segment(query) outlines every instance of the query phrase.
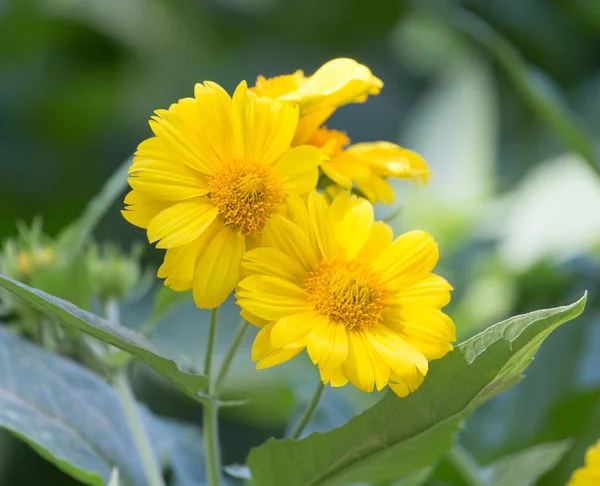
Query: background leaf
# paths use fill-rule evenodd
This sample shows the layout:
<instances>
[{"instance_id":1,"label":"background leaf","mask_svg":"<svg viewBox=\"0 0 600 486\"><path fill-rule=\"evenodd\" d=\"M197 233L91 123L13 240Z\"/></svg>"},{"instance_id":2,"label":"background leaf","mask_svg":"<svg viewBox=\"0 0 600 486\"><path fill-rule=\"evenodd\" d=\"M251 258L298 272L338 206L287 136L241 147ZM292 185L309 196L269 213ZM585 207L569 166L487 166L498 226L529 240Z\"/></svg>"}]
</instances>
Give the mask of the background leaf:
<instances>
[{"instance_id":1,"label":"background leaf","mask_svg":"<svg viewBox=\"0 0 600 486\"><path fill-rule=\"evenodd\" d=\"M197 373L185 371L182 366L163 354L150 343L146 338L126 327L111 323L79 308L67 302L4 276L0 275L0 285L24 300L34 308L65 325L69 326L130 353L139 358L176 385L189 396L198 399L198 392L204 389L207 381L205 376Z\"/></svg>"},{"instance_id":2,"label":"background leaf","mask_svg":"<svg viewBox=\"0 0 600 486\"><path fill-rule=\"evenodd\" d=\"M418 391L401 400L391 393L373 407L349 421L346 425L324 434L314 434L303 440L271 440L251 452L248 461L255 483L259 486L286 484L292 486L342 485L352 482L394 480L431 464L441 457L451 447L454 435L460 423L475 407L518 382L545 337L556 327L580 314L585 306L585 296L573 305L517 316L493 326L462 344L442 359L432 362L427 379Z\"/></svg>"},{"instance_id":3,"label":"background leaf","mask_svg":"<svg viewBox=\"0 0 600 486\"><path fill-rule=\"evenodd\" d=\"M484 468L481 472L482 477L491 485L496 486L531 486L535 484L540 477L555 466L572 446L570 441L541 444L509 456L504 457L492 464Z\"/></svg>"}]
</instances>

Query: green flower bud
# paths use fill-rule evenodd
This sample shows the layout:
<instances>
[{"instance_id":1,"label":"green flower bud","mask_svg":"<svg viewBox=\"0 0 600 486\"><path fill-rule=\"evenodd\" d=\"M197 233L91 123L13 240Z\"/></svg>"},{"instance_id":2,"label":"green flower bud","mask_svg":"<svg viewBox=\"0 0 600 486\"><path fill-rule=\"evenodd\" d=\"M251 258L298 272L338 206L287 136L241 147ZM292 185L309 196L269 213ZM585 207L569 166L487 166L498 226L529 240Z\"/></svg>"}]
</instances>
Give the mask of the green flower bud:
<instances>
[{"instance_id":1,"label":"green flower bud","mask_svg":"<svg viewBox=\"0 0 600 486\"><path fill-rule=\"evenodd\" d=\"M97 246L92 246L88 253L88 266L92 282L94 292L101 300L116 299L120 300L129 296L137 287L142 277L142 273L140 263L141 251L141 247L135 247L129 255L124 254L120 249L115 246L110 244L106 244L100 248Z\"/></svg>"}]
</instances>

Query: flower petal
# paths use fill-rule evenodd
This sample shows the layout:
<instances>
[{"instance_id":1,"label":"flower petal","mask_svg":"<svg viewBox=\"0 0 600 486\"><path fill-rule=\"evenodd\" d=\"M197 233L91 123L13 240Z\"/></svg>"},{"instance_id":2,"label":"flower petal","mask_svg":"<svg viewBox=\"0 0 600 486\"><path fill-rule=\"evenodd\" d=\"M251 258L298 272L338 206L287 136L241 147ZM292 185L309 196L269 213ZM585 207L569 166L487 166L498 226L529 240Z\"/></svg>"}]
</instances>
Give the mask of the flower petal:
<instances>
[{"instance_id":1,"label":"flower petal","mask_svg":"<svg viewBox=\"0 0 600 486\"><path fill-rule=\"evenodd\" d=\"M215 308L222 304L234 288L239 279L239 268L245 248L244 238L236 231L228 227L224 227L212 240L198 261L195 269L193 290L195 303L200 308Z\"/></svg>"},{"instance_id":2,"label":"flower petal","mask_svg":"<svg viewBox=\"0 0 600 486\"><path fill-rule=\"evenodd\" d=\"M356 257L357 260L366 263L371 263L377 259L391 244L393 239L393 229L385 223L381 221L377 221L372 224L371 230L367 239Z\"/></svg>"},{"instance_id":3,"label":"flower petal","mask_svg":"<svg viewBox=\"0 0 600 486\"><path fill-rule=\"evenodd\" d=\"M165 285L170 286L173 290L180 291L190 290L193 286L193 278L197 262L201 255L215 236L224 227L220 221L215 220L200 236L190 243L181 247L171 248L166 251L164 262L159 269L157 274L159 278L165 278Z\"/></svg>"},{"instance_id":4,"label":"flower petal","mask_svg":"<svg viewBox=\"0 0 600 486\"><path fill-rule=\"evenodd\" d=\"M327 203L323 195L313 191L308 196L308 212L315 237L321 254L324 259L329 259L338 254L341 247L333 238L332 223Z\"/></svg>"},{"instance_id":5,"label":"flower petal","mask_svg":"<svg viewBox=\"0 0 600 486\"><path fill-rule=\"evenodd\" d=\"M280 319L276 322L271 335L271 343L274 348L293 347L306 347L308 337L311 332L324 321L327 322L326 318L316 311L310 311L305 313L289 315Z\"/></svg>"},{"instance_id":6,"label":"flower petal","mask_svg":"<svg viewBox=\"0 0 600 486\"><path fill-rule=\"evenodd\" d=\"M185 245L191 242L200 236L205 229L214 221L218 214L217 208L212 204L208 198L201 197L188 200L172 205L157 215L149 224L147 232L150 243L158 241L157 248L172 248Z\"/></svg>"},{"instance_id":7,"label":"flower petal","mask_svg":"<svg viewBox=\"0 0 600 486\"><path fill-rule=\"evenodd\" d=\"M264 247L259 247L246 252L242 264L243 268L242 273L246 276L255 274L266 275L280 278L301 286L306 278L308 274L299 262L276 248Z\"/></svg>"},{"instance_id":8,"label":"flower petal","mask_svg":"<svg viewBox=\"0 0 600 486\"><path fill-rule=\"evenodd\" d=\"M162 211L168 207L168 203L163 201L159 201L151 197L134 190L128 193L124 201L127 207L120 212L127 221L136 226L143 228L147 228L151 220Z\"/></svg>"},{"instance_id":9,"label":"flower petal","mask_svg":"<svg viewBox=\"0 0 600 486\"><path fill-rule=\"evenodd\" d=\"M274 164L290 147L298 122L298 107L292 104L284 103L265 97L260 97L248 90L246 82L242 81L238 86L233 96L233 118L234 148L236 156L269 165Z\"/></svg>"},{"instance_id":10,"label":"flower petal","mask_svg":"<svg viewBox=\"0 0 600 486\"><path fill-rule=\"evenodd\" d=\"M322 382L325 384L329 384L333 387L339 387L343 386L348 383L348 378L346 375L342 366L339 366L335 368L319 369Z\"/></svg>"},{"instance_id":11,"label":"flower petal","mask_svg":"<svg viewBox=\"0 0 600 486\"><path fill-rule=\"evenodd\" d=\"M242 280L239 284L236 294L238 305L260 318L268 320L277 320L290 315L312 311L312 306L308 301L307 294L303 289L292 283L279 278L261 275L252 275Z\"/></svg>"},{"instance_id":12,"label":"flower petal","mask_svg":"<svg viewBox=\"0 0 600 486\"><path fill-rule=\"evenodd\" d=\"M376 384L378 391L386 386L389 380L389 367L378 354L373 349L365 333L361 332L348 332L348 355L346 360L343 365L344 372L354 386L364 391L371 392Z\"/></svg>"},{"instance_id":13,"label":"flower petal","mask_svg":"<svg viewBox=\"0 0 600 486\"><path fill-rule=\"evenodd\" d=\"M314 270L320 259L316 253L307 236L300 228L297 224L279 215L273 215L264 230L262 236L264 245L274 247L298 262L302 266L305 271L310 272Z\"/></svg>"},{"instance_id":14,"label":"flower petal","mask_svg":"<svg viewBox=\"0 0 600 486\"><path fill-rule=\"evenodd\" d=\"M438 250L437 245L429 233L418 230L406 233L397 238L373 263L373 270L380 274L382 282L387 284L391 288L404 288L418 282L431 272L438 260Z\"/></svg>"},{"instance_id":15,"label":"flower petal","mask_svg":"<svg viewBox=\"0 0 600 486\"><path fill-rule=\"evenodd\" d=\"M423 383L425 377L426 376L417 371L410 381L403 381L402 378L394 374L393 371L390 374L390 381L388 385L393 392L397 395L402 398L413 392L417 390L419 386Z\"/></svg>"},{"instance_id":16,"label":"flower petal","mask_svg":"<svg viewBox=\"0 0 600 486\"><path fill-rule=\"evenodd\" d=\"M388 302L392 305L404 306L404 307L412 305L427 307L441 308L447 305L450 301L450 292L453 288L446 279L434 274L430 274L418 282L402 289L389 297Z\"/></svg>"},{"instance_id":17,"label":"flower petal","mask_svg":"<svg viewBox=\"0 0 600 486\"><path fill-rule=\"evenodd\" d=\"M348 259L354 259L361 249L369 237L373 223L374 218L373 207L367 200L352 196L347 192L339 194L331 205L331 217L337 241L346 251L346 255Z\"/></svg>"},{"instance_id":18,"label":"flower petal","mask_svg":"<svg viewBox=\"0 0 600 486\"><path fill-rule=\"evenodd\" d=\"M263 327L258 333L253 343L251 354L252 361L258 361L265 358L273 351L273 347L271 345L271 340L270 338L271 332L275 323L271 322Z\"/></svg>"},{"instance_id":19,"label":"flower petal","mask_svg":"<svg viewBox=\"0 0 600 486\"><path fill-rule=\"evenodd\" d=\"M315 189L318 181L318 169L321 155L319 150L315 147L306 145L292 148L286 152L280 160L278 160L273 169L280 177L283 184L283 188L286 193L303 194Z\"/></svg>"},{"instance_id":20,"label":"flower petal","mask_svg":"<svg viewBox=\"0 0 600 486\"><path fill-rule=\"evenodd\" d=\"M302 346L297 348L286 348L272 351L268 356L260 360L257 364L256 369L263 369L277 365L289 360L294 357L304 349Z\"/></svg>"},{"instance_id":21,"label":"flower petal","mask_svg":"<svg viewBox=\"0 0 600 486\"><path fill-rule=\"evenodd\" d=\"M307 349L309 356L314 364L318 364L320 368L335 368L341 365L345 360L348 354L348 342L347 331L343 325L330 322L327 318L322 318L312 330L308 336L308 342Z\"/></svg>"}]
</instances>

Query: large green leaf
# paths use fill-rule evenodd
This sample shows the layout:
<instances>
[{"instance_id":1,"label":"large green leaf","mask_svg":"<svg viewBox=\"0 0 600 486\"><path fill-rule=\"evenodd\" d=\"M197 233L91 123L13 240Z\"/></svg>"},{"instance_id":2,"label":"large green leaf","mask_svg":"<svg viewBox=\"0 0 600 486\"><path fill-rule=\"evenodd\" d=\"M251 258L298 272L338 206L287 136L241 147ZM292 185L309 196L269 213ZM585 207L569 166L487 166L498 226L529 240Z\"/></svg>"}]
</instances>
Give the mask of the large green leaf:
<instances>
[{"instance_id":1,"label":"large green leaf","mask_svg":"<svg viewBox=\"0 0 600 486\"><path fill-rule=\"evenodd\" d=\"M248 463L256 486L330 486L361 482L386 481L397 479L432 464L446 453L452 445L454 435L461 421L468 416L475 407L518 382L545 337L556 327L580 314L584 308L586 296L574 304L514 317L491 327L460 345L442 359L432 362L428 376L420 389L406 398L400 399L390 392L377 404L341 427L324 434L314 434L300 441L271 439L250 453Z\"/></svg>"},{"instance_id":2,"label":"large green leaf","mask_svg":"<svg viewBox=\"0 0 600 486\"><path fill-rule=\"evenodd\" d=\"M61 323L85 333L123 350L139 358L175 384L184 392L195 399L199 399L198 393L204 389L207 382L206 376L193 372L187 371L179 364L160 351L144 337L130 329L107 321L80 309L68 302L35 289L0 274L0 285L22 299L34 308Z\"/></svg>"},{"instance_id":3,"label":"large green leaf","mask_svg":"<svg viewBox=\"0 0 600 486\"><path fill-rule=\"evenodd\" d=\"M143 486L147 484L141 460L138 455L116 392L98 376L74 362L48 352L18 338L5 329L0 328L0 427L5 428L29 444L42 456L85 484L101 486L107 483L114 469L118 469L121 486ZM172 423L157 419L145 409L140 408L144 423L152 440L157 456L165 453L174 434Z\"/></svg>"},{"instance_id":4,"label":"large green leaf","mask_svg":"<svg viewBox=\"0 0 600 486\"><path fill-rule=\"evenodd\" d=\"M572 445L570 441L559 442L541 444L508 456L502 458L481 471L481 475L487 482L487 484L495 486L533 486L539 478L557 464Z\"/></svg>"}]
</instances>

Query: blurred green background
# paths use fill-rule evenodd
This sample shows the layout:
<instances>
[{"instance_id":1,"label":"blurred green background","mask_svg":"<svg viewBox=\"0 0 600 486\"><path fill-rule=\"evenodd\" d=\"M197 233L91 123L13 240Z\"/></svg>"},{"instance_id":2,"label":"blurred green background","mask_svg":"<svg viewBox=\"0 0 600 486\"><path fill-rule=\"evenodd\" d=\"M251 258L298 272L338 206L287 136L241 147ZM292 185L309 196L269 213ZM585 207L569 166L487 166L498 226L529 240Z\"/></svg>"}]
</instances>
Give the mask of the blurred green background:
<instances>
[{"instance_id":1,"label":"blurred green background","mask_svg":"<svg viewBox=\"0 0 600 486\"><path fill-rule=\"evenodd\" d=\"M600 307L596 299L600 278L600 137L600 2L596 0L413 1L307 0L0 0L0 240L16 234L15 221L31 222L35 215L43 215L44 230L52 236L76 217L104 182L150 133L147 122L152 111L192 94L194 82L212 79L231 91L242 78L252 83L258 74L273 75L303 69L308 75L329 59L349 56L369 66L386 84L382 93L365 104L343 107L327 125L346 130L354 141L391 140L421 153L435 172L430 184L422 189L400 182L394 206L378 208L380 218L388 218L397 231L419 228L429 230L439 242L442 256L440 271L456 288L449 312L457 325L460 340L510 315L570 302L587 288L590 295L585 315L549 337L523 383L476 411L458 438L481 464L538 443L572 437L574 446L557 467L538 482L545 486L563 485L571 470L581 464L585 448L600 436ZM226 463L243 462L249 449L274 434L283 435L289 416L298 413L292 403L308 398L318 376L304 359L259 373L248 363L253 329L232 373L227 396L252 398L248 406L226 410L222 427ZM76 484L5 433L0 436L0 484L57 484ZM201 364L207 317L187 302L170 313L158 327L155 340ZM142 366L134 368L138 395L158 414L200 422L199 407L164 384ZM328 390L313 429L325 430L342 423L378 397L348 389ZM99 225L95 238L128 247L135 241L145 241L144 232L125 223L115 206ZM149 298L126 305L124 323L138 327L150 306ZM225 347L237 323L234 304L228 302L218 340ZM427 484L461 484L443 462ZM162 254L148 247L143 262L156 269Z\"/></svg>"}]
</instances>

